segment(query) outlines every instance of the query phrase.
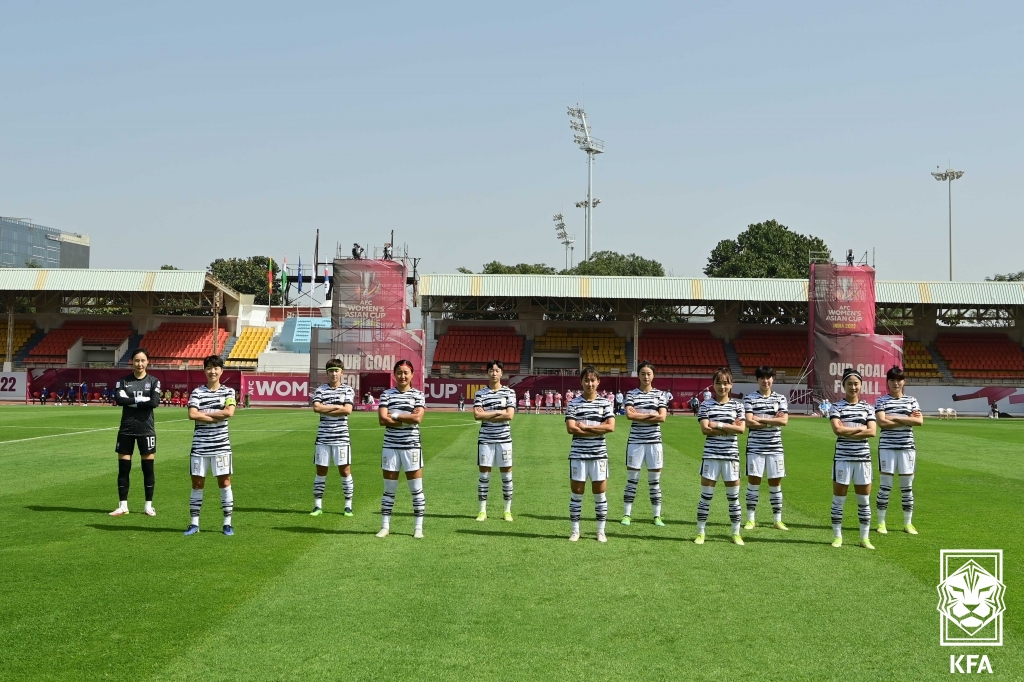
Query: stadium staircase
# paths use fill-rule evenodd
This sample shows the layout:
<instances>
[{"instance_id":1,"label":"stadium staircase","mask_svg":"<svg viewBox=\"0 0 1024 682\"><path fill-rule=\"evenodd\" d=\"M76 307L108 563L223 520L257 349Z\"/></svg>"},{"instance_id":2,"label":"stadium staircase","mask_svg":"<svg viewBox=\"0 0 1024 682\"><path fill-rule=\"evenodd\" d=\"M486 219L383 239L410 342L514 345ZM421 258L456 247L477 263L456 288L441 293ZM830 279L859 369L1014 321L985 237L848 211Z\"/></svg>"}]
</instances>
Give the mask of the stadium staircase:
<instances>
[{"instance_id":1,"label":"stadium staircase","mask_svg":"<svg viewBox=\"0 0 1024 682\"><path fill-rule=\"evenodd\" d=\"M745 374L743 366L741 365L739 356L733 344L728 341L724 343L725 354L728 361L728 366L734 377L734 381L739 381L741 377Z\"/></svg>"},{"instance_id":2,"label":"stadium staircase","mask_svg":"<svg viewBox=\"0 0 1024 682\"><path fill-rule=\"evenodd\" d=\"M757 367L767 365L776 370L777 374L789 377L801 377L803 368L808 364L807 341L807 332L798 331L772 331L749 330L731 342L737 353L738 361L745 375L754 375Z\"/></svg>"},{"instance_id":3,"label":"stadium staircase","mask_svg":"<svg viewBox=\"0 0 1024 682\"><path fill-rule=\"evenodd\" d=\"M952 373L950 370L948 365L936 349L932 346L925 346L943 379L949 383L954 383Z\"/></svg>"},{"instance_id":4,"label":"stadium staircase","mask_svg":"<svg viewBox=\"0 0 1024 682\"><path fill-rule=\"evenodd\" d=\"M631 377L636 371L633 358L634 356L633 350L635 341L627 340L625 345L626 363L626 371ZM641 357L639 361L644 360Z\"/></svg>"},{"instance_id":5,"label":"stadium staircase","mask_svg":"<svg viewBox=\"0 0 1024 682\"><path fill-rule=\"evenodd\" d=\"M225 343L223 348L221 349L220 356L223 359L227 359L230 353L237 342L239 337L232 335L230 335Z\"/></svg>"},{"instance_id":6,"label":"stadium staircase","mask_svg":"<svg viewBox=\"0 0 1024 682\"><path fill-rule=\"evenodd\" d=\"M929 349L918 341L904 339L904 351L903 364L907 377L914 379L939 379L944 378Z\"/></svg>"},{"instance_id":7,"label":"stadium staircase","mask_svg":"<svg viewBox=\"0 0 1024 682\"><path fill-rule=\"evenodd\" d=\"M16 322L13 362L14 366L22 366L26 357L37 344L44 338L45 334L43 330L38 329L30 322L22 333L23 335L26 330L29 334L22 342L20 346L18 340L19 336L18 331L18 323Z\"/></svg>"},{"instance_id":8,"label":"stadium staircase","mask_svg":"<svg viewBox=\"0 0 1024 682\"><path fill-rule=\"evenodd\" d=\"M520 371L523 373L527 373L530 369L534 346L534 341L531 339L524 339L523 348L520 359Z\"/></svg>"},{"instance_id":9,"label":"stadium staircase","mask_svg":"<svg viewBox=\"0 0 1024 682\"><path fill-rule=\"evenodd\" d=\"M120 357L116 363L116 367L131 367L131 359L134 353L141 345L143 335L139 334L134 334L129 340L125 353Z\"/></svg>"}]
</instances>

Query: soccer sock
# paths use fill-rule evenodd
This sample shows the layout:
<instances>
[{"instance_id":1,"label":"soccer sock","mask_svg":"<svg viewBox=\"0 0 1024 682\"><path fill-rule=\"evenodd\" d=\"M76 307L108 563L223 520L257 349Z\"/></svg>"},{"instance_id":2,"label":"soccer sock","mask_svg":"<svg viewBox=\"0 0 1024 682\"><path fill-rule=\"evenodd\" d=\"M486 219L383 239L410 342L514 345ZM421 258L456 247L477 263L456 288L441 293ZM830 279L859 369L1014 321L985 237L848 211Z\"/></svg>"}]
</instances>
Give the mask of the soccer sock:
<instances>
[{"instance_id":1,"label":"soccer sock","mask_svg":"<svg viewBox=\"0 0 1024 682\"><path fill-rule=\"evenodd\" d=\"M317 510L322 507L322 501L325 491L327 477L325 476L315 475L313 488L314 500L314 506Z\"/></svg>"},{"instance_id":2,"label":"soccer sock","mask_svg":"<svg viewBox=\"0 0 1024 682\"><path fill-rule=\"evenodd\" d=\"M887 509L889 501L893 478L892 474L885 474L880 474L879 489L876 498L876 507L878 515L878 520L880 524L885 523Z\"/></svg>"},{"instance_id":3,"label":"soccer sock","mask_svg":"<svg viewBox=\"0 0 1024 682\"><path fill-rule=\"evenodd\" d=\"M754 520L756 509L759 499L759 484L756 485L748 481L745 493L747 514L749 520Z\"/></svg>"},{"instance_id":4,"label":"soccer sock","mask_svg":"<svg viewBox=\"0 0 1024 682\"><path fill-rule=\"evenodd\" d=\"M511 510L513 495L513 476L511 471L501 472L502 487L504 503L505 507L503 511L510 512Z\"/></svg>"},{"instance_id":5,"label":"soccer sock","mask_svg":"<svg viewBox=\"0 0 1024 682\"><path fill-rule=\"evenodd\" d=\"M781 521L783 505L783 497L781 485L779 486L769 486L770 503L773 513L774 521Z\"/></svg>"},{"instance_id":6,"label":"soccer sock","mask_svg":"<svg viewBox=\"0 0 1024 682\"><path fill-rule=\"evenodd\" d=\"M380 499L380 522L382 528L391 528L391 510L395 508L395 494L398 490L398 479L384 478L384 494Z\"/></svg>"},{"instance_id":7,"label":"soccer sock","mask_svg":"<svg viewBox=\"0 0 1024 682\"><path fill-rule=\"evenodd\" d=\"M571 493L569 507L569 511L572 528L572 532L578 533L582 509L582 503L583 495L581 494Z\"/></svg>"},{"instance_id":8,"label":"soccer sock","mask_svg":"<svg viewBox=\"0 0 1024 682\"><path fill-rule=\"evenodd\" d=\"M121 508L127 508L127 504L129 489L129 474L132 466L131 459L118 459L118 473L117 482L119 499Z\"/></svg>"},{"instance_id":9,"label":"soccer sock","mask_svg":"<svg viewBox=\"0 0 1024 682\"><path fill-rule=\"evenodd\" d=\"M904 525L908 525L912 523L913 508L914 500L912 487L914 475L899 475L902 498L902 507L904 514Z\"/></svg>"},{"instance_id":10,"label":"soccer sock","mask_svg":"<svg viewBox=\"0 0 1024 682\"><path fill-rule=\"evenodd\" d=\"M662 504L662 495L660 485L660 471L654 472L648 472L649 497L652 507L652 513L655 518L660 517Z\"/></svg>"},{"instance_id":11,"label":"soccer sock","mask_svg":"<svg viewBox=\"0 0 1024 682\"><path fill-rule=\"evenodd\" d=\"M354 496L354 480L352 475L342 477L343 494L345 499L345 509L351 509Z\"/></svg>"},{"instance_id":12,"label":"soccer sock","mask_svg":"<svg viewBox=\"0 0 1024 682\"><path fill-rule=\"evenodd\" d=\"M605 532L608 506L606 494L604 493L594 494L595 516L597 523L597 533L601 534Z\"/></svg>"},{"instance_id":13,"label":"soccer sock","mask_svg":"<svg viewBox=\"0 0 1024 682\"><path fill-rule=\"evenodd\" d=\"M224 525L232 525L233 501L233 495L231 486L229 485L220 489L222 509L224 514Z\"/></svg>"},{"instance_id":14,"label":"soccer sock","mask_svg":"<svg viewBox=\"0 0 1024 682\"><path fill-rule=\"evenodd\" d=\"M741 506L739 500L739 485L726 487L726 493L728 504L729 515L732 526L732 535L739 534L741 519Z\"/></svg>"},{"instance_id":15,"label":"soccer sock","mask_svg":"<svg viewBox=\"0 0 1024 682\"><path fill-rule=\"evenodd\" d=\"M425 497L421 478L407 480L408 485L412 498L412 502L414 518L414 530L422 530L424 516L425 514Z\"/></svg>"},{"instance_id":16,"label":"soccer sock","mask_svg":"<svg viewBox=\"0 0 1024 682\"><path fill-rule=\"evenodd\" d=\"M701 486L701 494L697 509L697 529L699 534L703 534L705 531L706 524L715 490L715 486Z\"/></svg>"},{"instance_id":17,"label":"soccer sock","mask_svg":"<svg viewBox=\"0 0 1024 682\"><path fill-rule=\"evenodd\" d=\"M623 516L631 516L632 508L634 502L640 476L640 470L627 469L627 480L623 498Z\"/></svg>"},{"instance_id":18,"label":"soccer sock","mask_svg":"<svg viewBox=\"0 0 1024 682\"><path fill-rule=\"evenodd\" d=\"M490 472L479 472L478 491L478 500L480 504L480 511L485 513L489 489L489 484Z\"/></svg>"},{"instance_id":19,"label":"soccer sock","mask_svg":"<svg viewBox=\"0 0 1024 682\"><path fill-rule=\"evenodd\" d=\"M199 526L200 513L203 502L204 489L191 489L189 508L191 520L191 525Z\"/></svg>"},{"instance_id":20,"label":"soccer sock","mask_svg":"<svg viewBox=\"0 0 1024 682\"><path fill-rule=\"evenodd\" d=\"M867 539L869 535L871 520L871 513L870 494L864 495L856 494L858 509L858 516L860 531L861 539Z\"/></svg>"},{"instance_id":21,"label":"soccer sock","mask_svg":"<svg viewBox=\"0 0 1024 682\"><path fill-rule=\"evenodd\" d=\"M149 508L152 506L153 497L155 486L155 460L151 459L142 459L141 466L143 472L146 507Z\"/></svg>"},{"instance_id":22,"label":"soccer sock","mask_svg":"<svg viewBox=\"0 0 1024 682\"><path fill-rule=\"evenodd\" d=\"M846 501L846 496L840 496L834 495L831 510L831 515L832 525L835 537L842 537L842 532L843 509Z\"/></svg>"}]
</instances>

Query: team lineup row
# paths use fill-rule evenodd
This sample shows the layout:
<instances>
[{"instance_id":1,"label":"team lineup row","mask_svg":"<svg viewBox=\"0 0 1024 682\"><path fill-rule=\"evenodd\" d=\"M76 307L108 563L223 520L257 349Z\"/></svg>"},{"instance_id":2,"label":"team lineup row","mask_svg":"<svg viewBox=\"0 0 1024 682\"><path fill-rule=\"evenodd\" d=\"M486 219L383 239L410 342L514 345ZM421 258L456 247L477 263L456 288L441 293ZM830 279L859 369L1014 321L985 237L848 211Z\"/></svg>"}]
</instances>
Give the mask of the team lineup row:
<instances>
[{"instance_id":1,"label":"team lineup row","mask_svg":"<svg viewBox=\"0 0 1024 682\"><path fill-rule=\"evenodd\" d=\"M696 544L705 543L706 524L717 481L722 480L726 489L733 542L742 546L738 436L749 429L746 450L746 529L753 529L761 479L767 478L775 529L788 530L782 519L785 466L781 430L788 422L787 398L773 390L774 372L769 366L757 369L758 390L738 400L731 397L732 379L729 369L718 369L713 378L715 396L702 402L696 415L705 441L702 455L700 500L698 504ZM924 423L917 400L904 394L905 377L900 367L892 367L887 376L888 393L871 405L860 399L862 376L851 368L843 374L844 398L830 407L830 423L837 438L833 465L832 546L841 547L843 510L849 486L853 484L857 498L861 545L870 549L872 465L869 441L881 427L879 446L880 485L875 504L879 519L877 532L886 533L885 517L894 476L899 476L906 533L917 534L912 522L915 451L913 427ZM395 387L382 393L377 420L384 429L382 460L381 538L388 536L399 476L404 470L412 497L415 538L422 538L425 504L420 426L426 410L424 393L412 387L413 366L404 359L394 366ZM227 426L237 404L234 390L219 384L224 362L212 355L203 362L208 384L192 391L187 406L195 427L190 455L190 521L184 535L197 534L206 476L211 473L217 480L224 514L223 534L233 535L232 453ZM570 542L579 540L582 502L587 480L592 481L598 542L606 542L608 453L605 437L615 429L615 406L597 393L601 377L592 366L580 373L581 390L565 408L566 431L570 434ZM629 525L642 470L646 467L654 524L662 527L660 476L664 462L660 424L667 418L666 394L653 387L654 366L645 361L638 366L639 387L625 395L625 415L631 424L626 450L627 481L623 495L622 525ZM144 477L147 515L156 515L152 504L156 439L153 411L160 403L160 382L146 373L149 358L143 348L133 355L133 373L115 384L115 401L123 407L116 448L119 460L118 488L120 503L111 516L127 515L128 479L134 447L139 446ZM516 395L502 383L502 362L488 362L488 385L475 393L473 409L480 426L477 449L479 521L486 521L491 469L499 467L504 501L503 520L513 521L512 438L510 424L515 415ZM354 492L348 422L355 400L353 388L342 382L342 361L334 359L326 363L328 383L317 388L311 401L320 418L314 448L313 516L320 516L328 471L332 464L339 468L345 501L344 514L351 517Z\"/></svg>"}]
</instances>

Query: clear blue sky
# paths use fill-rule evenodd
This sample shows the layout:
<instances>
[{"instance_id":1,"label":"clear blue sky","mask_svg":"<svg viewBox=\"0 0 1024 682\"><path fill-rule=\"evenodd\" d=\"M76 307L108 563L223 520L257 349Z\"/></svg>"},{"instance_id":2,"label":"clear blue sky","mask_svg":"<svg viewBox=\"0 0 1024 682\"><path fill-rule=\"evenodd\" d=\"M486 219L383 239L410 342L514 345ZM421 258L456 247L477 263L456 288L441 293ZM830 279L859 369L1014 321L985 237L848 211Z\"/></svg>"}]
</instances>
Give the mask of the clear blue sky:
<instances>
[{"instance_id":1,"label":"clear blue sky","mask_svg":"<svg viewBox=\"0 0 1024 682\"><path fill-rule=\"evenodd\" d=\"M946 279L946 188L928 175L937 166L967 170L953 191L956 278L976 280L993 273L1024 269L1024 134L1024 6L1013 3L579 3L472 3L257 4L253 3L4 4L0 48L0 213L92 235L92 267L205 267L213 258L261 254L309 262L317 227L325 244L384 243L390 229L420 257L423 272L450 272L492 260L563 263L550 216L563 210L582 250L582 212L572 204L586 195L586 156L574 146L565 105L584 103L596 135L607 142L595 169L595 246L657 258L676 276L698 275L717 240L734 237L748 224L770 218L825 239L834 252L876 249L880 279Z\"/></svg>"}]
</instances>

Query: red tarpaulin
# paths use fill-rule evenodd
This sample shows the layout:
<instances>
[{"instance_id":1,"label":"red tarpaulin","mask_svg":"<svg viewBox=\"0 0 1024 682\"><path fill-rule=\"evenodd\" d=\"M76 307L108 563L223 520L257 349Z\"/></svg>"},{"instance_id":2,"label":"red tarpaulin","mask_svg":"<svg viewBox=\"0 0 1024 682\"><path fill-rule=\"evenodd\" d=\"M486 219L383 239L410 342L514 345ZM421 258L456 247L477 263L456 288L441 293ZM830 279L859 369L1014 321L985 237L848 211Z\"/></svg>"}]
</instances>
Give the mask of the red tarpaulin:
<instances>
[{"instance_id":1,"label":"red tarpaulin","mask_svg":"<svg viewBox=\"0 0 1024 682\"><path fill-rule=\"evenodd\" d=\"M816 383L820 393L834 402L844 397L841 381L844 370L851 367L861 373L863 378L862 399L873 403L876 398L887 392L885 376L888 369L895 364L902 364L903 348L903 337L877 334L843 336L816 334L814 364Z\"/></svg>"},{"instance_id":2,"label":"red tarpaulin","mask_svg":"<svg viewBox=\"0 0 1024 682\"><path fill-rule=\"evenodd\" d=\"M875 330L875 311L874 270L867 266L854 266L830 264L812 264L809 285L809 305L810 324L813 332L841 335L852 334L873 334Z\"/></svg>"},{"instance_id":3,"label":"red tarpaulin","mask_svg":"<svg viewBox=\"0 0 1024 682\"><path fill-rule=\"evenodd\" d=\"M334 263L334 283L332 316L334 327L377 327L400 329L406 327L406 269L401 261L359 259L337 259Z\"/></svg>"}]
</instances>

